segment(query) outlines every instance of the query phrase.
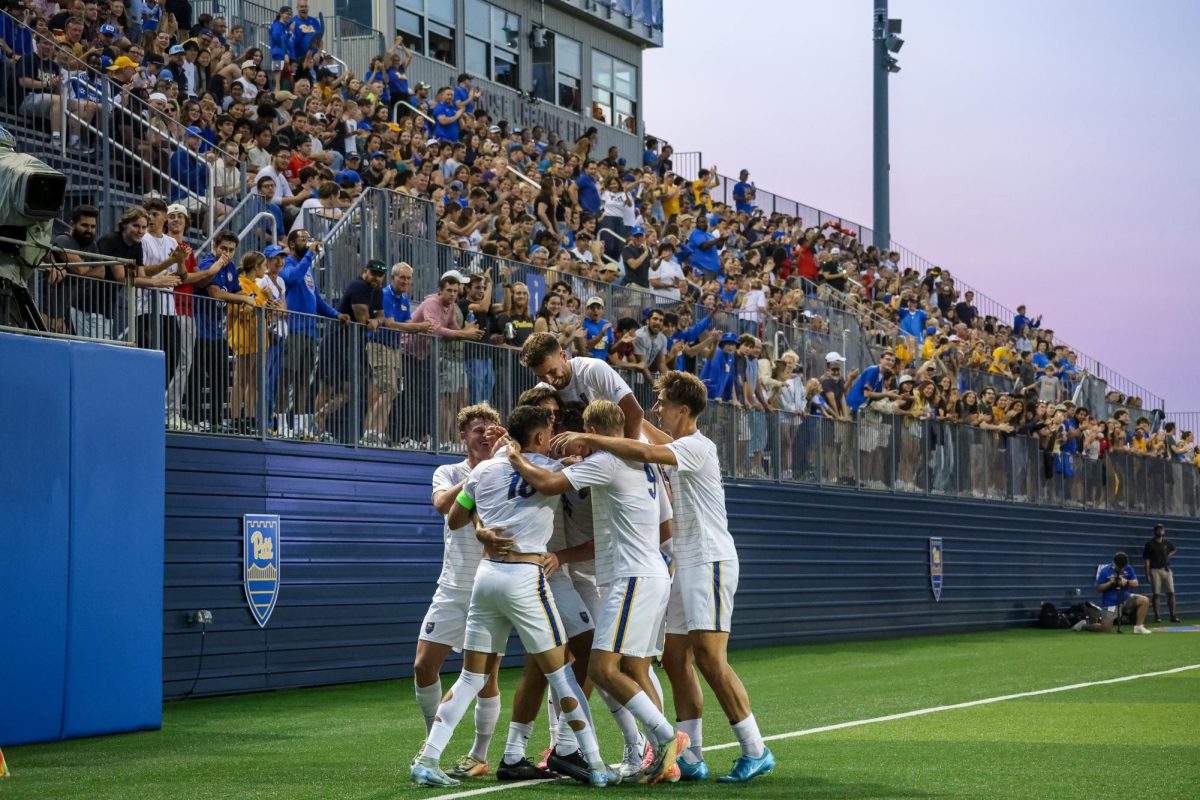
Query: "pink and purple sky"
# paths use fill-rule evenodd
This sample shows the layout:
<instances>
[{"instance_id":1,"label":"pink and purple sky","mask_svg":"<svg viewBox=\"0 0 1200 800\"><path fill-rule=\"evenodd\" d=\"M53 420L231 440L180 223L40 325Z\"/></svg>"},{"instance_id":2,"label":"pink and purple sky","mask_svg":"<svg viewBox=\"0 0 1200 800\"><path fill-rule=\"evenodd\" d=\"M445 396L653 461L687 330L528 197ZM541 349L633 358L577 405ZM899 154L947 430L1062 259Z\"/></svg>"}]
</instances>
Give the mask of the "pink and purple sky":
<instances>
[{"instance_id":1,"label":"pink and purple sky","mask_svg":"<svg viewBox=\"0 0 1200 800\"><path fill-rule=\"evenodd\" d=\"M1024 303L1070 344L1165 399L1170 411L1200 411L1200 378L1196 373L1196 315L1200 310L1200 265L1192 235L1200 223L1200 1L1060 0L1050 3L1031 0L890 0L890 17L903 19L901 72L891 78L891 226L893 238L1009 307ZM647 131L671 140L678 151L697 151L728 176L745 167L761 188L870 226L872 210L872 68L870 0L667 0L664 48L645 53L644 100Z\"/></svg>"}]
</instances>

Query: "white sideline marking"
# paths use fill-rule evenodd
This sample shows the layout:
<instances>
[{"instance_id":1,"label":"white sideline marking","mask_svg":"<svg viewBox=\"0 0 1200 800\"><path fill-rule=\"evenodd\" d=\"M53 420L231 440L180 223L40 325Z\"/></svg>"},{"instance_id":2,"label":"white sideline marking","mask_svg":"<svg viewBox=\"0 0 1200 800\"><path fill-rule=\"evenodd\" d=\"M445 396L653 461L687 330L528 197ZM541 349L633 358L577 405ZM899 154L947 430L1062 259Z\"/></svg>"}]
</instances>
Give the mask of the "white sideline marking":
<instances>
[{"instance_id":1,"label":"white sideline marking","mask_svg":"<svg viewBox=\"0 0 1200 800\"><path fill-rule=\"evenodd\" d=\"M839 723L807 729L765 736L764 741L774 741L927 715L945 711L968 708L1011 700L1052 694L1084 688L1121 683L1146 678L1163 676L1200 669L1200 663L1165 670L1023 692L904 712L877 717ZM436 796L438 800L452 800L483 795L553 781L533 780L510 783ZM739 747L737 741L704 747L703 751L715 751Z\"/></svg>"}]
</instances>

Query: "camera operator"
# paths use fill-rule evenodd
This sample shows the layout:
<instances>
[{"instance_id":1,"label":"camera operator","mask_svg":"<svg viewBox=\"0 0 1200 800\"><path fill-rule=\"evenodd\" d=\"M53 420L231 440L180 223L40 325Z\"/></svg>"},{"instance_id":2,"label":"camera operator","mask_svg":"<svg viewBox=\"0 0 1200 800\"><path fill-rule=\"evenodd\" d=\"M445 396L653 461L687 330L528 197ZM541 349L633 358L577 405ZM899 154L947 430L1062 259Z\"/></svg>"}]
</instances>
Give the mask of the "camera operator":
<instances>
[{"instance_id":1,"label":"camera operator","mask_svg":"<svg viewBox=\"0 0 1200 800\"><path fill-rule=\"evenodd\" d=\"M1143 595L1132 594L1130 590L1139 586L1135 572L1129 564L1129 557L1123 552L1116 552L1112 562L1100 568L1097 573L1096 588L1102 594L1101 603L1102 608L1099 622L1082 621L1074 626L1074 631L1107 632L1112 630L1119 614L1135 617L1135 624L1133 630L1135 634L1150 634L1151 632L1144 624L1149 604L1148 598Z\"/></svg>"}]
</instances>

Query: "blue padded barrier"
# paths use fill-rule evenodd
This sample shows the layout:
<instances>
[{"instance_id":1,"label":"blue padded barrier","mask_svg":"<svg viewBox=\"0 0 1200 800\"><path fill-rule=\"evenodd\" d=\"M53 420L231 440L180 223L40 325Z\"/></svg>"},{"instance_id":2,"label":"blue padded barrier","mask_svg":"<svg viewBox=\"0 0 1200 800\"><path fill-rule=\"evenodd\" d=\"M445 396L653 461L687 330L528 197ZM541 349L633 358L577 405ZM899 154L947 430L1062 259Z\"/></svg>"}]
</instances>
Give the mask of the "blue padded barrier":
<instances>
[{"instance_id":1,"label":"blue padded barrier","mask_svg":"<svg viewBox=\"0 0 1200 800\"><path fill-rule=\"evenodd\" d=\"M162 618L164 463L163 353L80 343L72 345L71 444L71 563L67 637L67 662L63 738L160 727L162 694Z\"/></svg>"},{"instance_id":2,"label":"blue padded barrier","mask_svg":"<svg viewBox=\"0 0 1200 800\"><path fill-rule=\"evenodd\" d=\"M69 404L70 382L69 347L65 342L37 341L28 337L0 334L0 470L0 746L59 737L63 713L69 541Z\"/></svg>"}]
</instances>

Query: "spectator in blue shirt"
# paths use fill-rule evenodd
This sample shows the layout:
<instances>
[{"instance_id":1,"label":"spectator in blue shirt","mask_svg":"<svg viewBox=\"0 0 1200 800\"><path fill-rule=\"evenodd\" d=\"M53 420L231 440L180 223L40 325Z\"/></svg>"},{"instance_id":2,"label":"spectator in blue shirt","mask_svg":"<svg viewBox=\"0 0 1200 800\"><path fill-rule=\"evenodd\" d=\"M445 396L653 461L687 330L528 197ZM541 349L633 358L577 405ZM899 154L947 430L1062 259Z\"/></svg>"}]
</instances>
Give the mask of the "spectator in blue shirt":
<instances>
[{"instance_id":1,"label":"spectator in blue shirt","mask_svg":"<svg viewBox=\"0 0 1200 800\"><path fill-rule=\"evenodd\" d=\"M598 296L590 296L585 303L586 314L581 322L585 333L586 348L591 357L607 361L608 355L615 342L612 322L604 318L605 307L603 299Z\"/></svg>"},{"instance_id":2,"label":"spectator in blue shirt","mask_svg":"<svg viewBox=\"0 0 1200 800\"><path fill-rule=\"evenodd\" d=\"M184 202L193 212L207 194L208 165L194 155L201 147L202 131L197 127L191 126L185 129L184 138L185 148L177 149L172 155L169 162L169 175L174 183L171 188L170 197L171 202ZM188 192L195 194L195 198L189 197Z\"/></svg>"},{"instance_id":3,"label":"spectator in blue shirt","mask_svg":"<svg viewBox=\"0 0 1200 800\"><path fill-rule=\"evenodd\" d=\"M899 310L899 327L903 333L914 338L919 343L923 343L925 336L927 313L923 310L918 308L918 302L917 298L910 296L907 301L907 306Z\"/></svg>"},{"instance_id":4,"label":"spectator in blue shirt","mask_svg":"<svg viewBox=\"0 0 1200 800\"><path fill-rule=\"evenodd\" d=\"M734 396L736 350L738 346L738 336L733 333L727 333L722 336L719 349L705 363L700 377L708 390L708 399L716 401L733 402Z\"/></svg>"},{"instance_id":5,"label":"spectator in blue shirt","mask_svg":"<svg viewBox=\"0 0 1200 800\"><path fill-rule=\"evenodd\" d=\"M725 237L719 237L708 231L709 221L706 214L701 213L696 220L696 226L689 235L687 242L691 252L690 263L692 267L701 271L706 282L716 276L720 270L719 250L725 241Z\"/></svg>"},{"instance_id":6,"label":"spectator in blue shirt","mask_svg":"<svg viewBox=\"0 0 1200 800\"><path fill-rule=\"evenodd\" d=\"M875 400L888 399L896 400L899 396L897 391L885 388L895 371L896 360L894 354L886 351L880 358L879 364L868 367L862 371L846 395L846 402L852 413L857 413L859 409Z\"/></svg>"},{"instance_id":7,"label":"spectator in blue shirt","mask_svg":"<svg viewBox=\"0 0 1200 800\"><path fill-rule=\"evenodd\" d=\"M474 104L474 100L478 99L481 93L472 86L472 77L467 73L461 73L457 79L453 94L453 103L464 108L467 114L473 114L475 109Z\"/></svg>"},{"instance_id":8,"label":"spectator in blue shirt","mask_svg":"<svg viewBox=\"0 0 1200 800\"><path fill-rule=\"evenodd\" d=\"M467 102L454 100L454 95L450 87L443 87L437 92L438 103L434 108L432 114L435 122L433 132L433 137L443 141L458 143L459 139L459 121L467 111Z\"/></svg>"},{"instance_id":9,"label":"spectator in blue shirt","mask_svg":"<svg viewBox=\"0 0 1200 800\"><path fill-rule=\"evenodd\" d=\"M713 323L713 315L707 315L698 322L691 324L692 316L688 306L680 307L678 314L669 312L664 315L664 333L667 337L668 356L672 353L676 354L673 360L669 357L670 368L695 374L697 356L708 350L713 350L719 332L710 330ZM702 336L706 337L702 343Z\"/></svg>"},{"instance_id":10,"label":"spectator in blue shirt","mask_svg":"<svg viewBox=\"0 0 1200 800\"><path fill-rule=\"evenodd\" d=\"M597 162L590 159L584 162L583 170L576 182L579 206L584 212L599 217L602 207L600 194L596 179L598 168Z\"/></svg>"},{"instance_id":11,"label":"spectator in blue shirt","mask_svg":"<svg viewBox=\"0 0 1200 800\"><path fill-rule=\"evenodd\" d=\"M1026 305L1019 305L1017 308L1017 313L1014 317L1013 324L1013 331L1018 333L1027 327L1031 331L1041 327L1042 317L1040 314L1035 318L1026 317Z\"/></svg>"},{"instance_id":12,"label":"spectator in blue shirt","mask_svg":"<svg viewBox=\"0 0 1200 800\"><path fill-rule=\"evenodd\" d=\"M272 76L284 68L289 63L293 50L291 23L293 15L291 7L285 5L280 8L269 30L269 46Z\"/></svg>"},{"instance_id":13,"label":"spectator in blue shirt","mask_svg":"<svg viewBox=\"0 0 1200 800\"><path fill-rule=\"evenodd\" d=\"M1124 618L1132 616L1135 621L1134 634L1151 634L1144 624L1150 601L1143 595L1132 594L1130 590L1139 586L1139 582L1126 554L1120 551L1115 554L1112 562L1102 566L1097 570L1095 588L1101 595L1101 622L1093 623L1084 620L1074 626L1075 631L1104 632L1111 631L1120 613Z\"/></svg>"},{"instance_id":14,"label":"spectator in blue shirt","mask_svg":"<svg viewBox=\"0 0 1200 800\"><path fill-rule=\"evenodd\" d=\"M740 171L739 182L734 185L733 192L733 196L735 203L735 207L738 212L752 213L755 201L756 193L756 189L753 183L748 182L749 174L748 170L744 169Z\"/></svg>"},{"instance_id":15,"label":"spectator in blue shirt","mask_svg":"<svg viewBox=\"0 0 1200 800\"><path fill-rule=\"evenodd\" d=\"M1037 344L1037 349L1031 358L1031 362L1037 371L1037 377L1040 378L1045 375L1047 366L1050 364L1050 357L1048 353L1049 343L1044 340L1039 340Z\"/></svg>"},{"instance_id":16,"label":"spectator in blue shirt","mask_svg":"<svg viewBox=\"0 0 1200 800\"><path fill-rule=\"evenodd\" d=\"M287 398L290 385L295 401L295 422L290 427L299 437L308 440L316 440L312 390L314 372L317 366L319 330L316 315L350 322L349 314L341 314L323 299L317 289L312 269L314 259L321 249L321 242L312 240L306 230L298 228L288 233L287 244L290 252L280 273L286 288L285 298L289 314L289 329L284 360L281 396Z\"/></svg>"},{"instance_id":17,"label":"spectator in blue shirt","mask_svg":"<svg viewBox=\"0 0 1200 800\"><path fill-rule=\"evenodd\" d=\"M213 252L205 256L197 266L197 272L203 272L217 266L217 272L210 277L199 281L194 285L195 298L193 310L196 326L195 366L190 374L189 399L189 417L201 429L221 428L224 423L224 411L228 394L228 366L231 354L225 334L226 303L241 303L254 308L254 300L242 292L235 257L240 242L236 234L226 231L217 236L213 244ZM207 414L201 405L207 389Z\"/></svg>"},{"instance_id":18,"label":"spectator in blue shirt","mask_svg":"<svg viewBox=\"0 0 1200 800\"><path fill-rule=\"evenodd\" d=\"M416 333L427 333L433 330L433 322L412 322L409 294L414 270L405 262L399 262L391 267L389 282L377 292L378 297L372 300L374 330L368 334L366 349L368 363L371 369L370 393L364 426L364 443L372 445L386 445L391 412L404 380L401 353L401 332Z\"/></svg>"},{"instance_id":19,"label":"spectator in blue shirt","mask_svg":"<svg viewBox=\"0 0 1200 800\"><path fill-rule=\"evenodd\" d=\"M315 51L319 51L323 34L323 24L320 18L308 17L308 0L298 0L296 14L291 23L292 49L292 60L297 63L301 63L308 54Z\"/></svg>"}]
</instances>

